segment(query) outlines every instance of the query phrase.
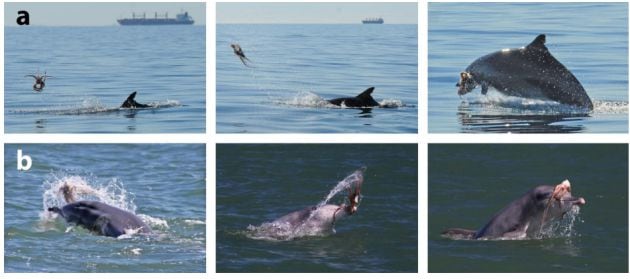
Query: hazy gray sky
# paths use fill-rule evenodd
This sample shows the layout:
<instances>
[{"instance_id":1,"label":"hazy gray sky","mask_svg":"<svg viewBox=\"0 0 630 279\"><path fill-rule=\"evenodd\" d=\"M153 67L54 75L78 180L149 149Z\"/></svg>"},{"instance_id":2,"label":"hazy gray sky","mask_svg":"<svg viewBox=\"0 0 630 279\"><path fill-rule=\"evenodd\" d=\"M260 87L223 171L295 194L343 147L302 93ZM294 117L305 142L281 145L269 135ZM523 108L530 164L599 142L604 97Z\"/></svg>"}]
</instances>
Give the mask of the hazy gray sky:
<instances>
[{"instance_id":1,"label":"hazy gray sky","mask_svg":"<svg viewBox=\"0 0 630 279\"><path fill-rule=\"evenodd\" d=\"M159 14L163 14L167 11L170 18L174 18L176 14L186 10L195 22L195 25L206 25L205 7L205 3L142 3L138 2L132 3L120 3L116 2L102 3L76 3L64 2L60 3L44 2L32 3L12 2L10 3L5 3L5 26L17 26L16 19L18 15L16 11L23 10L29 11L30 17L30 26L100 26L117 25L116 19L122 18L131 17L132 13L140 14L146 12L147 16L154 16L155 12Z\"/></svg>"},{"instance_id":2,"label":"hazy gray sky","mask_svg":"<svg viewBox=\"0 0 630 279\"><path fill-rule=\"evenodd\" d=\"M416 2L404 3L350 3L346 2L342 3L293 3L289 2L283 3L276 2L272 3L217 3L216 9L217 17L217 23L222 24L251 23L291 23L295 24L304 23L341 23L360 24L362 19L369 17L382 17L386 24L417 24L418 20L418 7Z\"/></svg>"}]
</instances>

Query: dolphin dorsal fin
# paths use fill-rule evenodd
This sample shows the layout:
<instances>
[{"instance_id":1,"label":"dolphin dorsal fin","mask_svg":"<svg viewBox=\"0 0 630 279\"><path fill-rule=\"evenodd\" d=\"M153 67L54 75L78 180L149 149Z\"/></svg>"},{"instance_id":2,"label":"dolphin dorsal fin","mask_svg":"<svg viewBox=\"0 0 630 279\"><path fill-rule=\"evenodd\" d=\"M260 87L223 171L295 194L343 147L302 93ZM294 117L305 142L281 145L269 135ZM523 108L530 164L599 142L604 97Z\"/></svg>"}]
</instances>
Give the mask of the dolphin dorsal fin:
<instances>
[{"instance_id":1,"label":"dolphin dorsal fin","mask_svg":"<svg viewBox=\"0 0 630 279\"><path fill-rule=\"evenodd\" d=\"M132 101L134 100L137 93L135 90L134 92L129 95L127 99L128 101Z\"/></svg>"},{"instance_id":2,"label":"dolphin dorsal fin","mask_svg":"<svg viewBox=\"0 0 630 279\"><path fill-rule=\"evenodd\" d=\"M530 49L537 49L547 51L547 49L545 45L546 39L546 35L544 34L540 34L525 48Z\"/></svg>"},{"instance_id":3,"label":"dolphin dorsal fin","mask_svg":"<svg viewBox=\"0 0 630 279\"><path fill-rule=\"evenodd\" d=\"M374 90L375 89L374 87L370 87L358 95L357 94L356 98L363 99L367 98L371 98L371 94Z\"/></svg>"}]
</instances>

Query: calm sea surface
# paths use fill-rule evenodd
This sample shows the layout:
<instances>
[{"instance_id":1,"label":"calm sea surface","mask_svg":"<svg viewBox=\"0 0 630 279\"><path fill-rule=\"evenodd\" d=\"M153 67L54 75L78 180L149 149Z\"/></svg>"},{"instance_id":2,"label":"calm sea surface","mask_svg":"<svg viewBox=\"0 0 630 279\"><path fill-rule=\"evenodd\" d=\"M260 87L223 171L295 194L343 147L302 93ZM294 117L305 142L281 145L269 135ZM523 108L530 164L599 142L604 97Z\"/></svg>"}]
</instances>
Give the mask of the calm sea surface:
<instances>
[{"instance_id":1,"label":"calm sea surface","mask_svg":"<svg viewBox=\"0 0 630 279\"><path fill-rule=\"evenodd\" d=\"M4 269L8 272L206 272L205 145L129 145L125 144L99 145L71 144L65 145L5 145L4 226ZM103 202L135 213L151 227L154 233L150 235L136 235L126 239L119 239L91 234L83 228L71 228L60 218L55 219L46 213L47 207L65 205L63 199L58 196L59 188L64 182L73 185L87 185L98 193L84 198ZM33 167L28 171L16 171L16 153L18 148L33 158Z\"/></svg>"},{"instance_id":2,"label":"calm sea surface","mask_svg":"<svg viewBox=\"0 0 630 279\"><path fill-rule=\"evenodd\" d=\"M418 77L418 48L417 25L228 25L218 24L217 29L217 131L223 133L250 133L293 132L316 133L358 132L371 133L417 133ZM389 108L375 108L371 110L343 109L327 104L325 100L341 97L353 97L370 87L375 87L373 98ZM229 46L233 43L239 43L253 67L244 66Z\"/></svg>"},{"instance_id":3,"label":"calm sea surface","mask_svg":"<svg viewBox=\"0 0 630 279\"><path fill-rule=\"evenodd\" d=\"M428 62L429 131L433 133L481 132L564 133L624 133L628 130L628 3L429 3ZM481 96L479 88L462 98L458 97L455 85L459 79L459 73L478 57L506 48L517 48L527 45L539 34L547 34L547 46L551 53L577 77L595 104L594 111L589 113L552 102L518 98L507 98L492 89L487 97Z\"/></svg>"},{"instance_id":4,"label":"calm sea surface","mask_svg":"<svg viewBox=\"0 0 630 279\"><path fill-rule=\"evenodd\" d=\"M552 145L537 144L523 145L473 145L429 145L429 177L428 184L429 204L428 249L429 255L428 266L430 272L569 272L573 273L596 272L628 272L628 146L624 144ZM570 179L573 196L583 197L587 203L581 207L571 229L566 235L542 239L491 241L452 240L439 236L444 229L456 227L478 230L497 212L535 186L558 184L565 179Z\"/></svg>"},{"instance_id":5,"label":"calm sea surface","mask_svg":"<svg viewBox=\"0 0 630 279\"><path fill-rule=\"evenodd\" d=\"M5 131L11 133L200 133L205 132L205 26L111 26L104 27L5 27ZM158 104L159 109L129 110L117 109L132 91L138 91L136 102ZM38 72L50 75L43 92L37 93L32 90L33 78L24 76Z\"/></svg>"},{"instance_id":6,"label":"calm sea surface","mask_svg":"<svg viewBox=\"0 0 630 279\"><path fill-rule=\"evenodd\" d=\"M418 254L417 145L378 145L368 144L348 145L326 144L255 145L223 144L217 146L217 228L216 267L218 272L418 272ZM362 166L367 166L362 191L363 198L356 214L340 220L335 226L336 234L300 238L287 241L256 240L248 237L247 227L271 221L288 213L318 204L339 181ZM336 195L329 203L340 204L345 193Z\"/></svg>"}]
</instances>

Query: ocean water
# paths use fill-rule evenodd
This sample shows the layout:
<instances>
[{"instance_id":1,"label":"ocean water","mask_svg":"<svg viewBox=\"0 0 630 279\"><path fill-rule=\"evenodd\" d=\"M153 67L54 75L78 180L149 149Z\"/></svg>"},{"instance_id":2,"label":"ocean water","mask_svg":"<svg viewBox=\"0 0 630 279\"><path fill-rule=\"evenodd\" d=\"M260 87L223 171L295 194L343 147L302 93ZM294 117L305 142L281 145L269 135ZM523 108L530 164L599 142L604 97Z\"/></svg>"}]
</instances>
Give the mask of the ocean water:
<instances>
[{"instance_id":1,"label":"ocean water","mask_svg":"<svg viewBox=\"0 0 630 279\"><path fill-rule=\"evenodd\" d=\"M104 27L5 27L5 131L9 133L203 133L205 129L205 26L108 26ZM137 91L136 102L158 105L156 109L131 110L118 108L132 91ZM31 90L35 79L24 76L38 73L52 76L41 93Z\"/></svg>"},{"instance_id":2,"label":"ocean water","mask_svg":"<svg viewBox=\"0 0 630 279\"><path fill-rule=\"evenodd\" d=\"M389 133L417 133L418 87L417 83L418 63L418 48L417 25L269 25L232 25L218 24L217 29L217 100L217 132L224 133ZM375 87L373 98L386 108L362 109L343 109L328 104L326 100L342 97L353 97L370 87ZM251 61L251 67L244 66L229 45L238 43Z\"/></svg>"},{"instance_id":3,"label":"ocean water","mask_svg":"<svg viewBox=\"0 0 630 279\"><path fill-rule=\"evenodd\" d=\"M624 144L563 144L557 145L535 144L433 144L429 146L428 209L428 272L566 272L573 273L608 272L628 273L628 146ZM439 236L444 229L457 227L477 230L482 227L496 212L537 185L557 185L565 179L571 181L572 195L585 198L586 202L580 209L573 223L567 222L565 231L544 239L491 241L459 240L446 239Z\"/></svg>"},{"instance_id":4,"label":"ocean water","mask_svg":"<svg viewBox=\"0 0 630 279\"><path fill-rule=\"evenodd\" d=\"M100 145L74 144L5 145L4 202L4 266L5 272L168 272L206 272L205 145L179 145L175 144L153 145L108 144ZM65 205L65 201L59 194L59 189L65 182L80 189L91 190L91 194L80 194L80 199L98 200L136 214L152 228L153 235L136 235L126 238L115 238L95 235L82 228L70 228L64 220L46 212L48 207ZM27 171L16 171L16 152L18 148L33 158L33 167Z\"/></svg>"},{"instance_id":5,"label":"ocean water","mask_svg":"<svg viewBox=\"0 0 630 279\"><path fill-rule=\"evenodd\" d=\"M246 145L238 144L219 144L217 148L216 271L222 272L418 272L418 258L417 145L390 144L362 144L356 145L334 144ZM248 227L261 225L294 211L317 205L346 177L363 166L368 167L363 175L362 198L356 214L336 221L335 232L282 240L261 239L252 234ZM347 192L343 191L329 200L328 204L340 204Z\"/></svg>"},{"instance_id":6,"label":"ocean water","mask_svg":"<svg viewBox=\"0 0 630 279\"><path fill-rule=\"evenodd\" d=\"M429 133L470 133L491 132L504 133L508 132L523 133L627 133L628 126L628 3L429 3L428 60L428 103ZM594 103L594 110L590 112L549 101L506 97L492 89L486 97L480 94L480 88L460 98L455 85L459 80L459 73L478 57L506 48L518 48L528 44L539 34L546 34L546 45L554 57L566 66L579 80Z\"/></svg>"}]
</instances>

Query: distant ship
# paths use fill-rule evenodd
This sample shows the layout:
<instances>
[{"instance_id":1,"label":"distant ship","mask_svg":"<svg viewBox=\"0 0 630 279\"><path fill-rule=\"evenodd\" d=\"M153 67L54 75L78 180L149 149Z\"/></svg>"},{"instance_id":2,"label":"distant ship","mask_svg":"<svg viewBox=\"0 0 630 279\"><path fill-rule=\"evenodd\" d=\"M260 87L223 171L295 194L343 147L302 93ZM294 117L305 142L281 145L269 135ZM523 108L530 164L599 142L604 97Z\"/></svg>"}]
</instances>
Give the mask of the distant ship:
<instances>
[{"instance_id":1,"label":"distant ship","mask_svg":"<svg viewBox=\"0 0 630 279\"><path fill-rule=\"evenodd\" d=\"M146 18L146 13L143 13L142 16L137 16L134 12L131 18L118 19L117 21L119 24L124 26L129 25L191 25L195 22L188 14L187 12L181 13L176 15L176 18L168 18L168 13L165 13L164 16L158 15L156 11L154 18Z\"/></svg>"},{"instance_id":2,"label":"distant ship","mask_svg":"<svg viewBox=\"0 0 630 279\"><path fill-rule=\"evenodd\" d=\"M366 24L383 24L384 22L385 21L381 18L367 18L361 21L363 22L361 23Z\"/></svg>"}]
</instances>

